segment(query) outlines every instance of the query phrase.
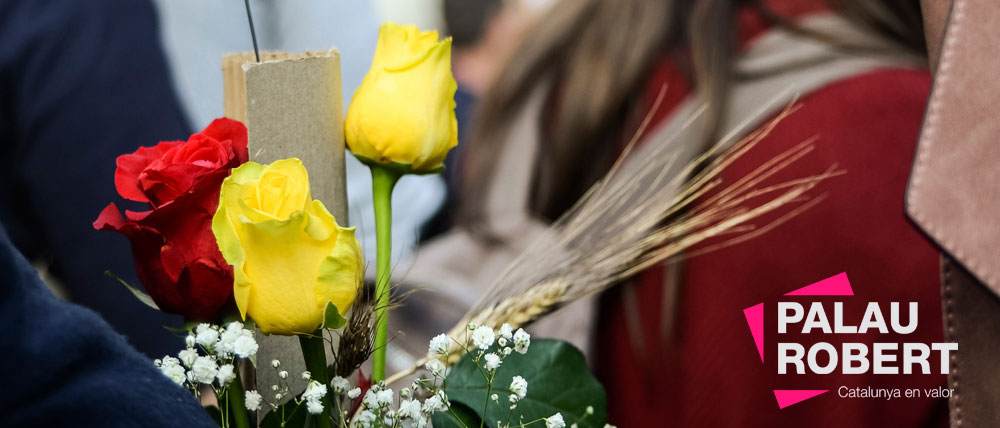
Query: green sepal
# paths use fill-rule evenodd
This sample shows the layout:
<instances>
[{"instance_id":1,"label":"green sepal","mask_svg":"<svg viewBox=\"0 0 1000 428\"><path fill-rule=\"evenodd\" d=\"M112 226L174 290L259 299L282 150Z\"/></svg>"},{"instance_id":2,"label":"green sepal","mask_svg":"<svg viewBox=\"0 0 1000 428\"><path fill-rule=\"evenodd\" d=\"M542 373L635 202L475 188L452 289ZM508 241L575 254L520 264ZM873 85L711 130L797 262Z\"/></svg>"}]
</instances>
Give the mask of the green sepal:
<instances>
[{"instance_id":1,"label":"green sepal","mask_svg":"<svg viewBox=\"0 0 1000 428\"><path fill-rule=\"evenodd\" d=\"M339 313L339 308L331 302L328 301L324 312L324 320L321 328L328 329L338 329L344 326L347 322L346 318Z\"/></svg>"},{"instance_id":2,"label":"green sepal","mask_svg":"<svg viewBox=\"0 0 1000 428\"><path fill-rule=\"evenodd\" d=\"M352 153L361 163L372 168L381 168L396 173L397 176L401 176L410 174L415 175L426 175L439 174L443 172L445 168L443 165L440 167L429 170L414 170L412 164L407 164L395 162L389 162L383 163Z\"/></svg>"}]
</instances>

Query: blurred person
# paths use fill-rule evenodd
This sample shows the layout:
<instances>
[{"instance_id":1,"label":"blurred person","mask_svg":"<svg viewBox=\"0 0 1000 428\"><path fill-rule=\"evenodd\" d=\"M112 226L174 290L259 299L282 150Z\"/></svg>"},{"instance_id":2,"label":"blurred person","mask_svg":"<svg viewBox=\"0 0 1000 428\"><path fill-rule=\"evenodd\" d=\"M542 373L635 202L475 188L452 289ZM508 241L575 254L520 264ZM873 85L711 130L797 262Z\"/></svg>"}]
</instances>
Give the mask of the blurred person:
<instances>
[{"instance_id":1,"label":"blurred person","mask_svg":"<svg viewBox=\"0 0 1000 428\"><path fill-rule=\"evenodd\" d=\"M865 301L915 301L920 304L919 328L907 342L941 342L938 251L908 222L902 210L906 181L930 84L919 5L911 0L864 2L766 0L628 1L560 1L530 32L482 100L476 131L465 148L461 226L418 253L417 268L435 270L438 283L451 284L452 299L470 304L547 223L559 217L606 172L645 116L653 119L648 135L670 129L705 101L708 109L694 128L705 130L684 142L682 161L691 160L766 102L791 88L804 88L797 110L721 175L729 183L797 144L817 135L816 150L760 185L775 184L824 171L834 163L848 173L818 185L825 200L753 240L651 269L602 294L596 315L584 304L569 307L540 328L576 338L596 337L590 351L609 398L609 422L622 426L674 425L679 426L945 426L948 417L945 399L925 397L901 400L848 400L829 395L779 411L769 390L780 386L773 359L761 366L746 329L742 309L846 270ZM942 375L836 375L823 376L821 384L936 388L945 384ZM654 101L666 86L663 102L653 111ZM877 336L869 334L857 340L871 343Z\"/></svg>"},{"instance_id":2,"label":"blurred person","mask_svg":"<svg viewBox=\"0 0 1000 428\"><path fill-rule=\"evenodd\" d=\"M0 90L0 221L8 230L11 240L29 259L44 267L51 279L69 300L94 309L141 351L152 357L176 352L182 342L161 326L180 326L180 317L167 315L141 304L129 291L104 274L106 269L138 286L127 240L94 230L91 224L109 200L117 200L114 182L116 156L167 140L186 139L191 130L176 98L159 40L156 12L149 1L10 0L0 3Z\"/></svg>"},{"instance_id":3,"label":"blurred person","mask_svg":"<svg viewBox=\"0 0 1000 428\"><path fill-rule=\"evenodd\" d=\"M498 76L508 57L515 49L523 36L547 6L536 1L514 0L444 0L442 6L448 35L452 38L452 70L458 86L455 95L459 145L449 152L442 175L447 185L447 196L441 208L422 230L420 246L408 259L403 259L393 271L393 279L419 292L406 294L405 303L396 309L390 319L390 331L398 331L393 324L407 325L407 334L397 336L390 344L390 369L404 369L425 354L427 341L452 326L477 298L475 290L468 288L465 278L456 275L446 266L452 252L453 227L459 204L467 154L465 149L475 122L479 100Z\"/></svg>"},{"instance_id":4,"label":"blurred person","mask_svg":"<svg viewBox=\"0 0 1000 428\"><path fill-rule=\"evenodd\" d=\"M446 198L439 211L425 226L421 235L422 242L434 238L453 226L454 217L461 185L463 149L473 122L476 101L488 88L506 61L507 57L516 46L521 36L530 25L537 14L531 7L520 1L486 0L443 0L443 7L445 24L449 35L452 39L452 70L458 86L455 95L459 145L449 152L442 175L447 187Z\"/></svg>"}]
</instances>

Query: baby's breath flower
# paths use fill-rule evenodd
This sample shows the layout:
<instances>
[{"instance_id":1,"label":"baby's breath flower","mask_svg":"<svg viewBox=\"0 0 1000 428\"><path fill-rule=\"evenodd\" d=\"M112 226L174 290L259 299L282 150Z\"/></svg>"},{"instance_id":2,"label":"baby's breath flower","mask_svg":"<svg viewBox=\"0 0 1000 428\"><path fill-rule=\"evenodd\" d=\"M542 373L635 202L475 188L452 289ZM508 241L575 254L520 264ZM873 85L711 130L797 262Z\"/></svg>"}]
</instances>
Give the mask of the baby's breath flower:
<instances>
[{"instance_id":1,"label":"baby's breath flower","mask_svg":"<svg viewBox=\"0 0 1000 428\"><path fill-rule=\"evenodd\" d=\"M206 356L200 356L193 362L190 372L191 380L198 383L209 384L213 383L214 380L218 371L218 366L213 358Z\"/></svg>"},{"instance_id":2,"label":"baby's breath flower","mask_svg":"<svg viewBox=\"0 0 1000 428\"><path fill-rule=\"evenodd\" d=\"M362 399L362 403L365 408L373 410L377 410L379 408L377 396L377 392L370 388L365 394L364 398Z\"/></svg>"},{"instance_id":3,"label":"baby's breath flower","mask_svg":"<svg viewBox=\"0 0 1000 428\"><path fill-rule=\"evenodd\" d=\"M185 341L186 347L191 348L195 346L197 342L195 336L191 334L188 334L185 339Z\"/></svg>"},{"instance_id":4,"label":"baby's breath flower","mask_svg":"<svg viewBox=\"0 0 1000 428\"><path fill-rule=\"evenodd\" d=\"M275 402L276 401L280 401L283 397L284 396L280 393L276 393L274 397Z\"/></svg>"},{"instance_id":5,"label":"baby's breath flower","mask_svg":"<svg viewBox=\"0 0 1000 428\"><path fill-rule=\"evenodd\" d=\"M445 334L439 334L430 340L429 347L429 353L432 355L436 355L438 356L447 354L449 350L451 341L450 337Z\"/></svg>"},{"instance_id":6,"label":"baby's breath flower","mask_svg":"<svg viewBox=\"0 0 1000 428\"><path fill-rule=\"evenodd\" d=\"M594 414L594 410L593 406L587 406L586 410L586 414L588 415L592 415Z\"/></svg>"},{"instance_id":7,"label":"baby's breath flower","mask_svg":"<svg viewBox=\"0 0 1000 428\"><path fill-rule=\"evenodd\" d=\"M318 414L322 413L323 409L323 405L321 401L315 400L310 400L306 402L307 411L311 414Z\"/></svg>"},{"instance_id":8,"label":"baby's breath flower","mask_svg":"<svg viewBox=\"0 0 1000 428\"><path fill-rule=\"evenodd\" d=\"M399 408L399 415L404 418L410 418L415 420L421 418L421 405L419 401L415 400L405 400L400 403Z\"/></svg>"},{"instance_id":9,"label":"baby's breath flower","mask_svg":"<svg viewBox=\"0 0 1000 428\"><path fill-rule=\"evenodd\" d=\"M514 333L513 338L514 346L514 350L521 354L525 354L530 346L530 336L527 332L522 329L518 329L516 333Z\"/></svg>"},{"instance_id":10,"label":"baby's breath flower","mask_svg":"<svg viewBox=\"0 0 1000 428\"><path fill-rule=\"evenodd\" d=\"M405 387L401 389L399 393L400 397L405 399L410 397L411 393L411 392L410 388Z\"/></svg>"},{"instance_id":11,"label":"baby's breath flower","mask_svg":"<svg viewBox=\"0 0 1000 428\"><path fill-rule=\"evenodd\" d=\"M442 391L426 399L423 405L423 412L429 415L433 414L433 413L447 409L447 398Z\"/></svg>"},{"instance_id":12,"label":"baby's breath flower","mask_svg":"<svg viewBox=\"0 0 1000 428\"><path fill-rule=\"evenodd\" d=\"M512 348L508 347L504 347L502 350L502 353L505 357L510 355L512 351Z\"/></svg>"},{"instance_id":13,"label":"baby's breath flower","mask_svg":"<svg viewBox=\"0 0 1000 428\"><path fill-rule=\"evenodd\" d=\"M331 381L331 386L333 393L338 395L342 394L347 391L350 386L349 380L339 376L335 376Z\"/></svg>"},{"instance_id":14,"label":"baby's breath flower","mask_svg":"<svg viewBox=\"0 0 1000 428\"><path fill-rule=\"evenodd\" d=\"M501 359L497 354L493 353L489 353L484 356L485 363L484 364L484 368L489 371L495 371L499 367L501 363Z\"/></svg>"},{"instance_id":15,"label":"baby's breath flower","mask_svg":"<svg viewBox=\"0 0 1000 428\"><path fill-rule=\"evenodd\" d=\"M368 410L363 410L358 416L355 420L355 426L359 426L365 428L370 428L377 418L375 414Z\"/></svg>"},{"instance_id":16,"label":"baby's breath flower","mask_svg":"<svg viewBox=\"0 0 1000 428\"><path fill-rule=\"evenodd\" d=\"M425 363L425 368L430 371L432 375L436 377L442 375L446 368L444 364L439 360L433 359Z\"/></svg>"},{"instance_id":17,"label":"baby's breath flower","mask_svg":"<svg viewBox=\"0 0 1000 428\"><path fill-rule=\"evenodd\" d=\"M178 357L185 367L191 367L195 360L199 356L197 350L193 348L188 348L183 350L178 353Z\"/></svg>"},{"instance_id":18,"label":"baby's breath flower","mask_svg":"<svg viewBox=\"0 0 1000 428\"><path fill-rule=\"evenodd\" d=\"M546 428L565 428L565 422L561 413L557 413L545 419Z\"/></svg>"},{"instance_id":19,"label":"baby's breath flower","mask_svg":"<svg viewBox=\"0 0 1000 428\"><path fill-rule=\"evenodd\" d=\"M242 324L234 321L229 324L226 328L221 331L217 344L215 345L215 349L223 358L227 358L233 354L236 340L239 338L243 329Z\"/></svg>"},{"instance_id":20,"label":"baby's breath flower","mask_svg":"<svg viewBox=\"0 0 1000 428\"><path fill-rule=\"evenodd\" d=\"M279 386L277 385L272 385L272 391L277 391L279 390Z\"/></svg>"},{"instance_id":21,"label":"baby's breath flower","mask_svg":"<svg viewBox=\"0 0 1000 428\"><path fill-rule=\"evenodd\" d=\"M244 329L236 339L233 344L233 353L234 353L241 358L248 358L256 354L259 348L259 346L254 337L253 332Z\"/></svg>"},{"instance_id":22,"label":"baby's breath flower","mask_svg":"<svg viewBox=\"0 0 1000 428\"><path fill-rule=\"evenodd\" d=\"M495 394L491 394L490 399L495 402L497 402L499 401L499 397L498 394L494 393Z\"/></svg>"},{"instance_id":23,"label":"baby's breath flower","mask_svg":"<svg viewBox=\"0 0 1000 428\"><path fill-rule=\"evenodd\" d=\"M517 397L517 400L523 399L526 395L528 385L526 380L520 376L514 376L510 385L509 390L513 395L511 395L511 402L516 402L513 397Z\"/></svg>"},{"instance_id":24,"label":"baby's breath flower","mask_svg":"<svg viewBox=\"0 0 1000 428\"><path fill-rule=\"evenodd\" d=\"M508 341L507 339L503 337L499 337L497 340L497 342L498 346L502 347L506 347Z\"/></svg>"},{"instance_id":25,"label":"baby's breath flower","mask_svg":"<svg viewBox=\"0 0 1000 428\"><path fill-rule=\"evenodd\" d=\"M301 374L301 378L304 380L310 380L311 378L311 373L308 371L303 371Z\"/></svg>"},{"instance_id":26,"label":"baby's breath flower","mask_svg":"<svg viewBox=\"0 0 1000 428\"><path fill-rule=\"evenodd\" d=\"M474 323L470 323L468 324L467 325L467 329L470 330L470 331L475 329L476 328L476 324Z\"/></svg>"},{"instance_id":27,"label":"baby's breath flower","mask_svg":"<svg viewBox=\"0 0 1000 428\"><path fill-rule=\"evenodd\" d=\"M512 327L507 323L503 323L498 331L498 335L503 338L507 340L511 340L513 334Z\"/></svg>"},{"instance_id":28,"label":"baby's breath flower","mask_svg":"<svg viewBox=\"0 0 1000 428\"><path fill-rule=\"evenodd\" d=\"M320 400L326 395L327 391L327 387L323 384L316 381L311 381L302 395L302 398L306 400Z\"/></svg>"},{"instance_id":29,"label":"baby's breath flower","mask_svg":"<svg viewBox=\"0 0 1000 428\"><path fill-rule=\"evenodd\" d=\"M218 381L221 386L225 386L229 384L235 377L234 370L234 366L230 364L226 364L219 367L216 377Z\"/></svg>"},{"instance_id":30,"label":"baby's breath flower","mask_svg":"<svg viewBox=\"0 0 1000 428\"><path fill-rule=\"evenodd\" d=\"M209 348L214 346L219 338L219 334L215 327L206 323L202 323L197 326L195 331L196 339L196 343L204 347Z\"/></svg>"},{"instance_id":31,"label":"baby's breath flower","mask_svg":"<svg viewBox=\"0 0 1000 428\"><path fill-rule=\"evenodd\" d=\"M271 361L271 364L273 368L278 368L280 365L280 361L276 359L275 359Z\"/></svg>"},{"instance_id":32,"label":"baby's breath flower","mask_svg":"<svg viewBox=\"0 0 1000 428\"><path fill-rule=\"evenodd\" d=\"M255 411L259 410L262 402L262 397L256 390L250 390L245 392L244 402L247 409L251 411Z\"/></svg>"},{"instance_id":33,"label":"baby's breath flower","mask_svg":"<svg viewBox=\"0 0 1000 428\"><path fill-rule=\"evenodd\" d=\"M472 339L474 346L480 349L485 350L492 346L495 340L495 333L489 326L480 326L473 331L472 335Z\"/></svg>"},{"instance_id":34,"label":"baby's breath flower","mask_svg":"<svg viewBox=\"0 0 1000 428\"><path fill-rule=\"evenodd\" d=\"M391 405L393 401L393 397L394 397L392 389L385 389L376 393L376 398L377 402L380 407L386 407Z\"/></svg>"},{"instance_id":35,"label":"baby's breath flower","mask_svg":"<svg viewBox=\"0 0 1000 428\"><path fill-rule=\"evenodd\" d=\"M170 356L165 356L161 361L159 368L163 374L176 384L183 386L185 379L185 370L183 366L181 366L179 360Z\"/></svg>"},{"instance_id":36,"label":"baby's breath flower","mask_svg":"<svg viewBox=\"0 0 1000 428\"><path fill-rule=\"evenodd\" d=\"M615 426L610 424L606 424L605 423L604 428L618 428Z\"/></svg>"},{"instance_id":37,"label":"baby's breath flower","mask_svg":"<svg viewBox=\"0 0 1000 428\"><path fill-rule=\"evenodd\" d=\"M359 397L361 393L361 389L358 387L356 387L347 392L347 395L349 399L353 400Z\"/></svg>"},{"instance_id":38,"label":"baby's breath flower","mask_svg":"<svg viewBox=\"0 0 1000 428\"><path fill-rule=\"evenodd\" d=\"M288 372L283 370L279 372L278 375L281 379L287 379L288 375Z\"/></svg>"}]
</instances>

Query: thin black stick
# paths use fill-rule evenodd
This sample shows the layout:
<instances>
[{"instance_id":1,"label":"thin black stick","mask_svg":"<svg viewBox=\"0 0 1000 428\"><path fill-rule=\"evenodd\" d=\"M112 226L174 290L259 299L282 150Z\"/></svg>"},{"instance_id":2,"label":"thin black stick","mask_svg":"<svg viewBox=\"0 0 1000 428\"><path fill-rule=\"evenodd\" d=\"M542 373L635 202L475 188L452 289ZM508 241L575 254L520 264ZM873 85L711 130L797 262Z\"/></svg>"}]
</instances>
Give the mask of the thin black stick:
<instances>
[{"instance_id":1,"label":"thin black stick","mask_svg":"<svg viewBox=\"0 0 1000 428\"><path fill-rule=\"evenodd\" d=\"M251 12L249 0L245 0L245 4L252 40L257 63L260 63L260 57L257 40L255 32L253 20Z\"/></svg>"}]
</instances>

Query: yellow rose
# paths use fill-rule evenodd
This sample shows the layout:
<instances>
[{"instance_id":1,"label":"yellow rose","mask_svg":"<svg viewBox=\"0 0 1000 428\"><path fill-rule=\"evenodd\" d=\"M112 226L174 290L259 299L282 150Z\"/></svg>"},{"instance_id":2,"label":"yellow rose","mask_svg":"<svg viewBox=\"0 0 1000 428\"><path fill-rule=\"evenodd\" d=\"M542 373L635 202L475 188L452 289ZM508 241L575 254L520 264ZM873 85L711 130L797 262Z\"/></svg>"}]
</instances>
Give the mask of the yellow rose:
<instances>
[{"instance_id":1,"label":"yellow rose","mask_svg":"<svg viewBox=\"0 0 1000 428\"><path fill-rule=\"evenodd\" d=\"M440 171L448 151L457 145L457 125L454 96L457 86L451 72L451 38L439 42L437 31L420 32L415 26L402 26L387 21L380 29L379 38L371 68L353 97L346 115L345 129L347 144L352 153L363 161L381 164L400 164L405 172L426 173Z\"/></svg>"},{"instance_id":2,"label":"yellow rose","mask_svg":"<svg viewBox=\"0 0 1000 428\"><path fill-rule=\"evenodd\" d=\"M222 185L219 206L213 218L212 229L224 258L234 267L234 298L242 316L252 318L263 333L288 335L314 332L322 323L327 302L333 303L343 315L348 310L362 281L363 261L354 229L340 227L321 201L311 199L307 171L299 159L280 160L268 165L249 162L235 169Z\"/></svg>"}]
</instances>

